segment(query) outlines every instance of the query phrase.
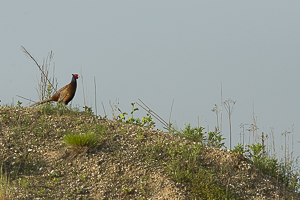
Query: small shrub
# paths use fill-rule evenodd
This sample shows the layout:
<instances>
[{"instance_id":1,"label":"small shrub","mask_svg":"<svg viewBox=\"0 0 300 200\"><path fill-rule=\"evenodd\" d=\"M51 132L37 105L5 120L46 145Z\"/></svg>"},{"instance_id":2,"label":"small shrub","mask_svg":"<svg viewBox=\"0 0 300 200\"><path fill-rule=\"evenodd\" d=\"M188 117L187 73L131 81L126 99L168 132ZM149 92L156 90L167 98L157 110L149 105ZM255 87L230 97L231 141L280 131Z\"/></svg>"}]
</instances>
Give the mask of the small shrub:
<instances>
[{"instance_id":1,"label":"small shrub","mask_svg":"<svg viewBox=\"0 0 300 200\"><path fill-rule=\"evenodd\" d=\"M253 164L260 170L265 174L269 175L276 178L281 182L283 183L289 188L294 191L298 191L300 187L299 182L298 184L299 178L299 174L295 171L289 170L292 168L289 163L284 164L284 162L280 162L275 158L270 157L266 154L263 151L264 147L262 144L258 143L257 144L247 145L245 149L244 149L242 145L240 144L234 148L233 152L239 155L245 156L245 153L247 153L249 158L248 160Z\"/></svg>"},{"instance_id":2,"label":"small shrub","mask_svg":"<svg viewBox=\"0 0 300 200\"><path fill-rule=\"evenodd\" d=\"M258 166L260 162L263 158L263 153L262 149L263 151L264 146L259 143L256 144L248 145L248 148L252 151L247 151L250 153L250 157L252 160L254 164L254 165Z\"/></svg>"},{"instance_id":3,"label":"small shrub","mask_svg":"<svg viewBox=\"0 0 300 200\"><path fill-rule=\"evenodd\" d=\"M232 151L233 152L239 155L244 156L245 151L246 152L243 147L239 142L237 147L236 145Z\"/></svg>"},{"instance_id":4,"label":"small shrub","mask_svg":"<svg viewBox=\"0 0 300 200\"><path fill-rule=\"evenodd\" d=\"M217 132L218 131L212 132L213 131L208 132L208 136L206 136L204 132L203 132L205 128L200 126L192 128L190 124L188 124L182 131L178 133L179 135L184 137L195 142L201 142L201 143L211 147L220 148L225 147L225 143L222 141L226 138L223 138L221 134Z\"/></svg>"},{"instance_id":5,"label":"small shrub","mask_svg":"<svg viewBox=\"0 0 300 200\"><path fill-rule=\"evenodd\" d=\"M89 115L93 115L94 113L92 111L92 107L84 106L83 109L84 107L84 112L88 113Z\"/></svg>"},{"instance_id":6,"label":"small shrub","mask_svg":"<svg viewBox=\"0 0 300 200\"><path fill-rule=\"evenodd\" d=\"M184 128L186 129L183 129L179 135L191 140L195 142L199 142L203 143L204 138L203 137L204 133L203 132L204 128L200 126L195 128L191 128L191 125L189 124Z\"/></svg>"},{"instance_id":7,"label":"small shrub","mask_svg":"<svg viewBox=\"0 0 300 200\"><path fill-rule=\"evenodd\" d=\"M221 142L226 138L223 138L221 134L216 131L214 132L210 131L209 133L208 131L208 137L206 141L207 141L207 146L209 146L217 148L225 147L225 142Z\"/></svg>"},{"instance_id":8,"label":"small shrub","mask_svg":"<svg viewBox=\"0 0 300 200\"><path fill-rule=\"evenodd\" d=\"M138 118L134 118L133 113L134 115L134 112L139 110L139 109L134 107L135 103L131 103L132 107L131 116L130 118L129 116L127 120L125 116L129 114L125 112L122 112L118 107L118 111L121 113L117 116L116 120L120 122L123 122L136 125L150 128L154 128L155 126L155 121L154 123L153 119L149 113L146 114L146 116L142 117L142 120Z\"/></svg>"}]
</instances>

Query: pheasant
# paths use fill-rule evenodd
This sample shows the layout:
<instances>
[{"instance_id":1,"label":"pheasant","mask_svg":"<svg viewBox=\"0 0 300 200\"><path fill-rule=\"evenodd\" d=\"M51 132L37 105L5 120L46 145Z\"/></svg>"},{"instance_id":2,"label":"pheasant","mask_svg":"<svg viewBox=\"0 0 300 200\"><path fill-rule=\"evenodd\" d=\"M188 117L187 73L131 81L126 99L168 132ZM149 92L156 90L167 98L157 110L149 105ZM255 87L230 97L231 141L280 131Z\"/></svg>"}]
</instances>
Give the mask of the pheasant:
<instances>
[{"instance_id":1,"label":"pheasant","mask_svg":"<svg viewBox=\"0 0 300 200\"><path fill-rule=\"evenodd\" d=\"M57 101L58 103L62 102L66 108L67 106L67 105L73 98L75 94L77 85L77 81L75 81L79 78L78 74L72 74L72 78L70 83L67 85L58 90L52 97L44 100L42 100L31 105L29 106L31 107L35 106L51 101Z\"/></svg>"}]
</instances>

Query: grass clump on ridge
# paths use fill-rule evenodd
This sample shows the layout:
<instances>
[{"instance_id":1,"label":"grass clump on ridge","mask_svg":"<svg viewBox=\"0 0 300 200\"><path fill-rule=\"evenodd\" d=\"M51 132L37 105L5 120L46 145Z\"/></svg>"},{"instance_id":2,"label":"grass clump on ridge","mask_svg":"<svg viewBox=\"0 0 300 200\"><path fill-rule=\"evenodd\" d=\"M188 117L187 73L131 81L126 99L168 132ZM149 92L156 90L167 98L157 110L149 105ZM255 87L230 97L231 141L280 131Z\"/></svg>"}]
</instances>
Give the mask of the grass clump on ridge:
<instances>
[{"instance_id":1,"label":"grass clump on ridge","mask_svg":"<svg viewBox=\"0 0 300 200\"><path fill-rule=\"evenodd\" d=\"M79 150L84 147L86 147L90 148L96 146L99 140L99 136L94 133L90 132L89 132L85 134L76 134L70 133L64 136L64 141L66 144L66 145L71 147L72 149Z\"/></svg>"}]
</instances>

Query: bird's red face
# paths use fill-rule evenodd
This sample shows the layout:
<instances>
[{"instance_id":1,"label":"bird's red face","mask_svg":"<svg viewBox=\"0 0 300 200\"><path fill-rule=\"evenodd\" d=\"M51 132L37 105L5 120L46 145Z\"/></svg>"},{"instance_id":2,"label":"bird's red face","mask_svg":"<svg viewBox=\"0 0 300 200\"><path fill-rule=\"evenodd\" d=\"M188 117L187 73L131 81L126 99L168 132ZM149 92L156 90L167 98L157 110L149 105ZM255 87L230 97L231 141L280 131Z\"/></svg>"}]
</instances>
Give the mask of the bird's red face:
<instances>
[{"instance_id":1,"label":"bird's red face","mask_svg":"<svg viewBox=\"0 0 300 200\"><path fill-rule=\"evenodd\" d=\"M78 79L79 77L79 75L77 74L72 74L75 79Z\"/></svg>"}]
</instances>

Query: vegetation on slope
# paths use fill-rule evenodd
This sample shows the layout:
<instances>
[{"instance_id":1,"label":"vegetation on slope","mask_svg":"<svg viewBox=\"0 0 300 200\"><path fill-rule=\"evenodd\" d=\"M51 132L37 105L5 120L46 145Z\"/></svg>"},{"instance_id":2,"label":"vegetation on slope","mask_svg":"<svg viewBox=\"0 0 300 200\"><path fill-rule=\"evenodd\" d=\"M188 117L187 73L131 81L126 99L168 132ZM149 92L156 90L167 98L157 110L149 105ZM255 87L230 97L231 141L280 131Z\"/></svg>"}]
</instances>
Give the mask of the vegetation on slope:
<instances>
[{"instance_id":1,"label":"vegetation on slope","mask_svg":"<svg viewBox=\"0 0 300 200\"><path fill-rule=\"evenodd\" d=\"M202 127L192 128L188 125L185 129L179 132L169 133L153 129L153 119L148 115L142 120L135 119L132 112L131 118L126 118L126 113L122 113L114 120L110 120L96 116L90 112L81 112L75 109L66 110L60 105L55 107L50 104L44 106L36 109L21 107L0 107L0 158L1 170L0 199L31 199L35 198L54 199L155 199L160 197L170 199L255 199L263 198L270 199L299 199L299 194L291 190L292 178L288 179L282 171L278 170L279 164L275 163L268 165L263 165L264 156L249 147L252 156L246 159L242 150L237 146L233 152L225 150L222 136L213 132L205 133Z\"/></svg>"}]
</instances>

